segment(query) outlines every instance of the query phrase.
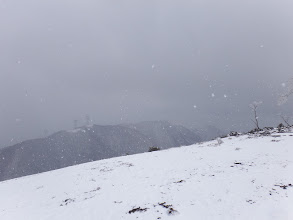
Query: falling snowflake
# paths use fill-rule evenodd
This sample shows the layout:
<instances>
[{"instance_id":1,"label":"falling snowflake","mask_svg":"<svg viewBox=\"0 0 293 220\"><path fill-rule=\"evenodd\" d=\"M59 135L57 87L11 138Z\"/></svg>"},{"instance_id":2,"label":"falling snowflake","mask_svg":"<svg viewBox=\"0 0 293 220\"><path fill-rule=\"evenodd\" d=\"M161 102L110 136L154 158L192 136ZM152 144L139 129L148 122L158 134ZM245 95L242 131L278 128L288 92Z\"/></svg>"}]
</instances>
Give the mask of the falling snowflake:
<instances>
[{"instance_id":1,"label":"falling snowflake","mask_svg":"<svg viewBox=\"0 0 293 220\"><path fill-rule=\"evenodd\" d=\"M155 69L155 65L154 64L150 67L153 69Z\"/></svg>"},{"instance_id":2,"label":"falling snowflake","mask_svg":"<svg viewBox=\"0 0 293 220\"><path fill-rule=\"evenodd\" d=\"M228 95L224 94L224 98L227 98L227 96Z\"/></svg>"},{"instance_id":3,"label":"falling snowflake","mask_svg":"<svg viewBox=\"0 0 293 220\"><path fill-rule=\"evenodd\" d=\"M192 107L195 109L198 107L195 105Z\"/></svg>"},{"instance_id":4,"label":"falling snowflake","mask_svg":"<svg viewBox=\"0 0 293 220\"><path fill-rule=\"evenodd\" d=\"M282 83L282 85L281 83L282 87L286 87L286 83Z\"/></svg>"},{"instance_id":5,"label":"falling snowflake","mask_svg":"<svg viewBox=\"0 0 293 220\"><path fill-rule=\"evenodd\" d=\"M22 121L20 118L16 118L15 120L17 123Z\"/></svg>"},{"instance_id":6,"label":"falling snowflake","mask_svg":"<svg viewBox=\"0 0 293 220\"><path fill-rule=\"evenodd\" d=\"M210 95L213 97L215 97L215 94L213 93Z\"/></svg>"}]
</instances>

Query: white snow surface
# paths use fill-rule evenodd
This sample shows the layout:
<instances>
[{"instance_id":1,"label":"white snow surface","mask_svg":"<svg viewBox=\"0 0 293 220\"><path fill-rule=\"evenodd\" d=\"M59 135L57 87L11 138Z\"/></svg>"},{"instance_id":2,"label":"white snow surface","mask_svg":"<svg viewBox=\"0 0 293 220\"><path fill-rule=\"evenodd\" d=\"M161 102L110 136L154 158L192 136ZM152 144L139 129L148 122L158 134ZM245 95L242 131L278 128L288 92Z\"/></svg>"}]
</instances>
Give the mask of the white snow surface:
<instances>
[{"instance_id":1,"label":"white snow surface","mask_svg":"<svg viewBox=\"0 0 293 220\"><path fill-rule=\"evenodd\" d=\"M0 220L12 219L16 220L21 219L36 220L45 219L80 220L84 219L107 220L132 220L141 219L150 220L163 219L177 220L232 219L267 220L271 219L286 220L293 219L293 155L293 137L291 133L283 133L267 136L255 137L251 135L244 135L237 137L222 138L223 143L219 146L217 140L185 147L175 148L167 150L109 159L70 167L62 169L7 181L0 183Z\"/></svg>"}]
</instances>

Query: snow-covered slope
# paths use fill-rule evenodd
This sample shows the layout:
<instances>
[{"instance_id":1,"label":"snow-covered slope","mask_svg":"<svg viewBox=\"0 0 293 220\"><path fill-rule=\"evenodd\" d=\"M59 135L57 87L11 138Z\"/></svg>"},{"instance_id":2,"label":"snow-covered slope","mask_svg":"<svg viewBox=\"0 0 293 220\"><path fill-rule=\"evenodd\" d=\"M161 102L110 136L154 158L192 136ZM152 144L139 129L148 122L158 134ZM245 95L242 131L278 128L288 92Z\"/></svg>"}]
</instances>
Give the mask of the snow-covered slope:
<instances>
[{"instance_id":1,"label":"snow-covered slope","mask_svg":"<svg viewBox=\"0 0 293 220\"><path fill-rule=\"evenodd\" d=\"M222 139L224 143L220 145L215 141L184 147L155 152L109 159L75 166L40 174L7 181L0 183L0 220L13 219L63 219L127 220L142 219L148 220L157 219L185 220L206 219L276 219L280 220L293 218L293 138L291 133L281 133L266 136L244 135L237 137L230 137Z\"/></svg>"}]
</instances>

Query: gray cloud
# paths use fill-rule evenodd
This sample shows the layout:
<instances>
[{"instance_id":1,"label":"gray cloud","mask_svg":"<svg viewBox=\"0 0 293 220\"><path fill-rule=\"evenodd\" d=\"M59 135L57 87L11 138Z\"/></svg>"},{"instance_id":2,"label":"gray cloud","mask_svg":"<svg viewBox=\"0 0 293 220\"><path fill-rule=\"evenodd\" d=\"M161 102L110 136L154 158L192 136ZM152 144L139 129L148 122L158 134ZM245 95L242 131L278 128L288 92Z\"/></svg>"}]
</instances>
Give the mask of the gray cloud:
<instances>
[{"instance_id":1,"label":"gray cloud","mask_svg":"<svg viewBox=\"0 0 293 220\"><path fill-rule=\"evenodd\" d=\"M41 136L45 128L51 131L71 128L75 118L81 122L85 114L90 114L97 124L109 124L162 119L189 126L204 126L210 124L226 130L243 130L251 128L249 103L262 99L264 104L260 108L261 126L274 125L279 121L277 114L282 111L288 114L293 104L292 100L280 107L276 105L277 94L282 91L282 83L292 76L293 27L291 23L293 16L291 9L293 4L290 0L278 1L234 1L230 0L216 1L170 1L164 0L138 1L130 0L122 1L62 0L40 1L0 0L0 99L0 145L6 145L28 138Z\"/></svg>"}]
</instances>

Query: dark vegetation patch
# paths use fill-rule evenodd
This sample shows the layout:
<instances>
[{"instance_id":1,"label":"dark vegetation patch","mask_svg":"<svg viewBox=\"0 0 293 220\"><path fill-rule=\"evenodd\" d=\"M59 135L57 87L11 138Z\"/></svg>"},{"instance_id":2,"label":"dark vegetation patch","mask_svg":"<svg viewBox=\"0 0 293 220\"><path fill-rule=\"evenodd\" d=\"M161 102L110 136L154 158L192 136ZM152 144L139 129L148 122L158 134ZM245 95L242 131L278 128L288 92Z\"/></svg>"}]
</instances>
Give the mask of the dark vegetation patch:
<instances>
[{"instance_id":1,"label":"dark vegetation patch","mask_svg":"<svg viewBox=\"0 0 293 220\"><path fill-rule=\"evenodd\" d=\"M290 187L293 187L293 185L291 184L284 185L282 184L277 184L273 186L279 187L284 190L286 190ZM273 189L269 191L269 195L273 196L271 195L275 194L279 194L278 190L275 189L275 188L271 188Z\"/></svg>"},{"instance_id":2,"label":"dark vegetation patch","mask_svg":"<svg viewBox=\"0 0 293 220\"><path fill-rule=\"evenodd\" d=\"M167 209L167 211L168 215L172 215L178 212L178 211L173 208L173 205L167 205L166 202L162 202L164 203L158 203L159 205L166 209Z\"/></svg>"},{"instance_id":3,"label":"dark vegetation patch","mask_svg":"<svg viewBox=\"0 0 293 220\"><path fill-rule=\"evenodd\" d=\"M270 135L275 138L281 137L281 135Z\"/></svg>"},{"instance_id":4,"label":"dark vegetation patch","mask_svg":"<svg viewBox=\"0 0 293 220\"><path fill-rule=\"evenodd\" d=\"M240 166L245 165L241 162L234 162L234 164L229 167L237 167L237 165L242 165ZM253 165L248 165L251 166Z\"/></svg>"},{"instance_id":5,"label":"dark vegetation patch","mask_svg":"<svg viewBox=\"0 0 293 220\"><path fill-rule=\"evenodd\" d=\"M135 166L131 163L125 162L121 162L120 165L130 167Z\"/></svg>"},{"instance_id":6,"label":"dark vegetation patch","mask_svg":"<svg viewBox=\"0 0 293 220\"><path fill-rule=\"evenodd\" d=\"M231 131L229 135L230 136L239 136L240 134L240 133L233 131Z\"/></svg>"},{"instance_id":7,"label":"dark vegetation patch","mask_svg":"<svg viewBox=\"0 0 293 220\"><path fill-rule=\"evenodd\" d=\"M268 130L266 131L274 130L274 127L264 127L263 130Z\"/></svg>"},{"instance_id":8,"label":"dark vegetation patch","mask_svg":"<svg viewBox=\"0 0 293 220\"><path fill-rule=\"evenodd\" d=\"M138 212L145 212L149 209L148 208L144 208L138 207L139 208L134 208L131 210L127 212L130 214L132 214Z\"/></svg>"},{"instance_id":9,"label":"dark vegetation patch","mask_svg":"<svg viewBox=\"0 0 293 220\"><path fill-rule=\"evenodd\" d=\"M252 204L257 203L255 201L251 200L246 200L246 202Z\"/></svg>"},{"instance_id":10,"label":"dark vegetation patch","mask_svg":"<svg viewBox=\"0 0 293 220\"><path fill-rule=\"evenodd\" d=\"M121 201L114 201L115 204L120 204L124 202Z\"/></svg>"},{"instance_id":11,"label":"dark vegetation patch","mask_svg":"<svg viewBox=\"0 0 293 220\"><path fill-rule=\"evenodd\" d=\"M84 198L84 200L88 200L94 198L96 196L95 195L88 197Z\"/></svg>"},{"instance_id":12,"label":"dark vegetation patch","mask_svg":"<svg viewBox=\"0 0 293 220\"><path fill-rule=\"evenodd\" d=\"M293 127L292 125L288 126L286 126L281 123L276 128L272 127L256 128L250 131L242 133L238 132L232 131L227 135L224 135L220 137L222 138L231 137L235 136L235 137L243 135L248 135L249 140L251 138L264 136L281 137L281 135L279 134L286 133L292 133ZM289 135L289 136L293 136L293 135Z\"/></svg>"},{"instance_id":13,"label":"dark vegetation patch","mask_svg":"<svg viewBox=\"0 0 293 220\"><path fill-rule=\"evenodd\" d=\"M109 172L114 170L111 168L106 167L102 169L100 169L100 172Z\"/></svg>"},{"instance_id":14,"label":"dark vegetation patch","mask_svg":"<svg viewBox=\"0 0 293 220\"><path fill-rule=\"evenodd\" d=\"M271 140L271 142L280 142L280 140L273 140L275 139Z\"/></svg>"},{"instance_id":15,"label":"dark vegetation patch","mask_svg":"<svg viewBox=\"0 0 293 220\"><path fill-rule=\"evenodd\" d=\"M273 196L271 195L275 194L279 194L276 189L272 188L273 189L269 191L269 195Z\"/></svg>"},{"instance_id":16,"label":"dark vegetation patch","mask_svg":"<svg viewBox=\"0 0 293 220\"><path fill-rule=\"evenodd\" d=\"M85 194L95 192L100 190L102 188L98 187L97 188L87 192L84 192Z\"/></svg>"},{"instance_id":17,"label":"dark vegetation patch","mask_svg":"<svg viewBox=\"0 0 293 220\"><path fill-rule=\"evenodd\" d=\"M148 151L149 152L157 151L162 150L158 147L150 147Z\"/></svg>"},{"instance_id":18,"label":"dark vegetation patch","mask_svg":"<svg viewBox=\"0 0 293 220\"><path fill-rule=\"evenodd\" d=\"M289 185L274 185L277 186L285 190L289 187L293 187L293 185L291 184L287 184Z\"/></svg>"},{"instance_id":19,"label":"dark vegetation patch","mask_svg":"<svg viewBox=\"0 0 293 220\"><path fill-rule=\"evenodd\" d=\"M38 190L44 188L44 186L40 186L36 188Z\"/></svg>"},{"instance_id":20,"label":"dark vegetation patch","mask_svg":"<svg viewBox=\"0 0 293 220\"><path fill-rule=\"evenodd\" d=\"M69 199L65 199L60 206L66 206L71 203L75 202L75 199L67 198Z\"/></svg>"},{"instance_id":21,"label":"dark vegetation patch","mask_svg":"<svg viewBox=\"0 0 293 220\"><path fill-rule=\"evenodd\" d=\"M182 180L178 181L173 183L181 183L185 182L185 180Z\"/></svg>"}]
</instances>

